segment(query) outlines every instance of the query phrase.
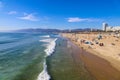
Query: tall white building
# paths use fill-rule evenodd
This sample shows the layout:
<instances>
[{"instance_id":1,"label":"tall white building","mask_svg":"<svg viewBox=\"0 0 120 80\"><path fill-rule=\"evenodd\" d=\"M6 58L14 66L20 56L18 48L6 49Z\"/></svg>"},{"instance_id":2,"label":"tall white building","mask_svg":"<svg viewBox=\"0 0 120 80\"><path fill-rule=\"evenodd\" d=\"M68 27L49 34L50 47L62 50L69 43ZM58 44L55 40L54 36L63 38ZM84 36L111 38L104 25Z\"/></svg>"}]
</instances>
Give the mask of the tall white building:
<instances>
[{"instance_id":1,"label":"tall white building","mask_svg":"<svg viewBox=\"0 0 120 80\"><path fill-rule=\"evenodd\" d=\"M107 23L103 23L102 26L103 27L103 31L120 31L120 26L115 26L111 27L113 26L108 26L108 24Z\"/></svg>"},{"instance_id":2,"label":"tall white building","mask_svg":"<svg viewBox=\"0 0 120 80\"><path fill-rule=\"evenodd\" d=\"M108 24L107 23L103 23L102 25L103 27L103 31L107 31Z\"/></svg>"}]
</instances>

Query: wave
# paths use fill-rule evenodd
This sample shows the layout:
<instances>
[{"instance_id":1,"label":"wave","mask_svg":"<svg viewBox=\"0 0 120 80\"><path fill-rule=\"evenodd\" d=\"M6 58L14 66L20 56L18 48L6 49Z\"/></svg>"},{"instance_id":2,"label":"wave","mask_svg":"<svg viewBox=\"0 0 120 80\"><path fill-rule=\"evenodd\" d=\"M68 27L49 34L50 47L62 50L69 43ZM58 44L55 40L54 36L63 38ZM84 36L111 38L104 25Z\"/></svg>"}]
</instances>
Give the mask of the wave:
<instances>
[{"instance_id":1,"label":"wave","mask_svg":"<svg viewBox=\"0 0 120 80\"><path fill-rule=\"evenodd\" d=\"M44 67L43 71L40 73L37 80L50 80L50 76L47 71L47 69L46 60L43 65Z\"/></svg>"},{"instance_id":2,"label":"wave","mask_svg":"<svg viewBox=\"0 0 120 80\"><path fill-rule=\"evenodd\" d=\"M44 50L46 54L45 58L46 56L46 58L51 55L54 51L55 50L56 42L57 38L55 39L49 39L39 40L43 42L48 42L46 45L46 49ZM46 61L45 59L43 66L43 70L39 75L37 79L38 80L50 80L50 76L47 71L47 66Z\"/></svg>"},{"instance_id":3,"label":"wave","mask_svg":"<svg viewBox=\"0 0 120 80\"><path fill-rule=\"evenodd\" d=\"M38 41L42 42L46 42L49 43L53 41L53 39L43 39ZM48 43L47 45L49 45Z\"/></svg>"},{"instance_id":4,"label":"wave","mask_svg":"<svg viewBox=\"0 0 120 80\"><path fill-rule=\"evenodd\" d=\"M51 36L49 35L45 35L43 36L39 36L41 37L45 37L49 38Z\"/></svg>"},{"instance_id":5,"label":"wave","mask_svg":"<svg viewBox=\"0 0 120 80\"><path fill-rule=\"evenodd\" d=\"M51 41L51 40L50 38L49 43L46 47L45 51L47 55L48 56L49 56L53 53L55 49L56 43L57 38L55 39Z\"/></svg>"}]
</instances>

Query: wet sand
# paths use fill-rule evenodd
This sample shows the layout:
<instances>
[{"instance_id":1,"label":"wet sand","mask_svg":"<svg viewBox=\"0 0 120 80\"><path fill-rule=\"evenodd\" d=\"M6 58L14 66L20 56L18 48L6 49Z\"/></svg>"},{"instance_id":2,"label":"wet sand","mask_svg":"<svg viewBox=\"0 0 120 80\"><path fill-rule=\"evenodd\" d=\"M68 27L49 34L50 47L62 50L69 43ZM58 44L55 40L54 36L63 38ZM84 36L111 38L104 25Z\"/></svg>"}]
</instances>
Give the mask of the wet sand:
<instances>
[{"instance_id":1,"label":"wet sand","mask_svg":"<svg viewBox=\"0 0 120 80\"><path fill-rule=\"evenodd\" d=\"M87 52L85 50L81 49L77 50L77 49L75 50L80 52L79 56L78 54L77 56L81 57L79 58L83 60L81 61L83 61L86 68L96 79L97 80L120 80L120 72L118 70L111 66L111 64L105 60L97 56ZM73 48L78 48L76 45L72 44L73 46Z\"/></svg>"},{"instance_id":2,"label":"wet sand","mask_svg":"<svg viewBox=\"0 0 120 80\"><path fill-rule=\"evenodd\" d=\"M50 74L52 79L50 80L120 80L120 73L116 68L112 67L110 63L102 58L99 57L91 53L86 52L86 50L84 50L79 47L75 44L69 40L64 39L62 40L64 41L60 40L62 42L57 43L57 48L54 54L50 57L49 57L47 61L48 61L48 66L49 74Z\"/></svg>"},{"instance_id":3,"label":"wet sand","mask_svg":"<svg viewBox=\"0 0 120 80\"><path fill-rule=\"evenodd\" d=\"M120 63L119 65L120 61L120 38L119 34L111 33L98 33L100 32L96 33L91 33L93 32L89 33L66 33L61 35L69 39L75 44L80 47L83 47L86 51L91 53L104 59L108 61L109 63L110 61L110 64L118 70L120 71Z\"/></svg>"},{"instance_id":4,"label":"wet sand","mask_svg":"<svg viewBox=\"0 0 120 80\"><path fill-rule=\"evenodd\" d=\"M77 61L75 62L79 62L79 59L81 59L84 63L85 68L89 71L89 74L90 72L92 76L96 78L96 80L120 80L120 73L116 68L112 67L110 63L107 61L93 54L87 52L71 42L72 48L74 48L75 52L80 54L71 54L75 57L72 57Z\"/></svg>"},{"instance_id":5,"label":"wet sand","mask_svg":"<svg viewBox=\"0 0 120 80\"><path fill-rule=\"evenodd\" d=\"M80 58L79 54L81 54L77 51L76 53L76 49L79 50L79 48L74 48L71 44L71 42L65 39L60 38L60 39L57 40L57 44L56 49L54 54L51 54L53 55L47 58L48 71L51 77L51 80L96 80L88 71L84 66L84 64Z\"/></svg>"}]
</instances>

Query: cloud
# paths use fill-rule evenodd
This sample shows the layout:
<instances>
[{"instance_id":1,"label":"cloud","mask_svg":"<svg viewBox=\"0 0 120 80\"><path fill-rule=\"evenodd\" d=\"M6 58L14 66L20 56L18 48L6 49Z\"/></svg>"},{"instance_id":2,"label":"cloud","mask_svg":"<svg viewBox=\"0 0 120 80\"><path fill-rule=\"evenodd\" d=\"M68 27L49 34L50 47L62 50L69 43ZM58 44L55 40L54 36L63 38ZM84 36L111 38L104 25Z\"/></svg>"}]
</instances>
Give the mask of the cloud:
<instances>
[{"instance_id":1,"label":"cloud","mask_svg":"<svg viewBox=\"0 0 120 80\"><path fill-rule=\"evenodd\" d=\"M17 12L15 11L11 11L7 13L11 15L13 14L17 14Z\"/></svg>"},{"instance_id":2,"label":"cloud","mask_svg":"<svg viewBox=\"0 0 120 80\"><path fill-rule=\"evenodd\" d=\"M84 18L74 17L70 17L72 18L67 18L67 21L70 22L90 22L99 21L99 19L88 18Z\"/></svg>"},{"instance_id":3,"label":"cloud","mask_svg":"<svg viewBox=\"0 0 120 80\"><path fill-rule=\"evenodd\" d=\"M38 21L38 19L34 16L36 15L24 13L24 16L22 17L18 17L19 19L31 21Z\"/></svg>"},{"instance_id":4,"label":"cloud","mask_svg":"<svg viewBox=\"0 0 120 80\"><path fill-rule=\"evenodd\" d=\"M3 4L0 0L0 8L3 7Z\"/></svg>"}]
</instances>

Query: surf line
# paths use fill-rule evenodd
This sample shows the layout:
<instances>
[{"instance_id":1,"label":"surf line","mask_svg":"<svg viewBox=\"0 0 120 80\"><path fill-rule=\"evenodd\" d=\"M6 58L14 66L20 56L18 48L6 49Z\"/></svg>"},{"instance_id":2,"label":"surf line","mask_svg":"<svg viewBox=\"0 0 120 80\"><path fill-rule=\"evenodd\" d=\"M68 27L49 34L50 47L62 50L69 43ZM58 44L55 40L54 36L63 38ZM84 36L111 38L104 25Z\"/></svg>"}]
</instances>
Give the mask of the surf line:
<instances>
[{"instance_id":1,"label":"surf line","mask_svg":"<svg viewBox=\"0 0 120 80\"><path fill-rule=\"evenodd\" d=\"M43 41L49 43L46 45L46 49L44 51L46 54L45 59L43 65L43 70L38 76L37 80L50 80L51 77L50 76L48 73L47 68L46 59L48 56L52 56L51 55L54 51L56 46L56 42L57 38L55 39L47 39L47 42L46 40L42 40L43 43Z\"/></svg>"}]
</instances>

